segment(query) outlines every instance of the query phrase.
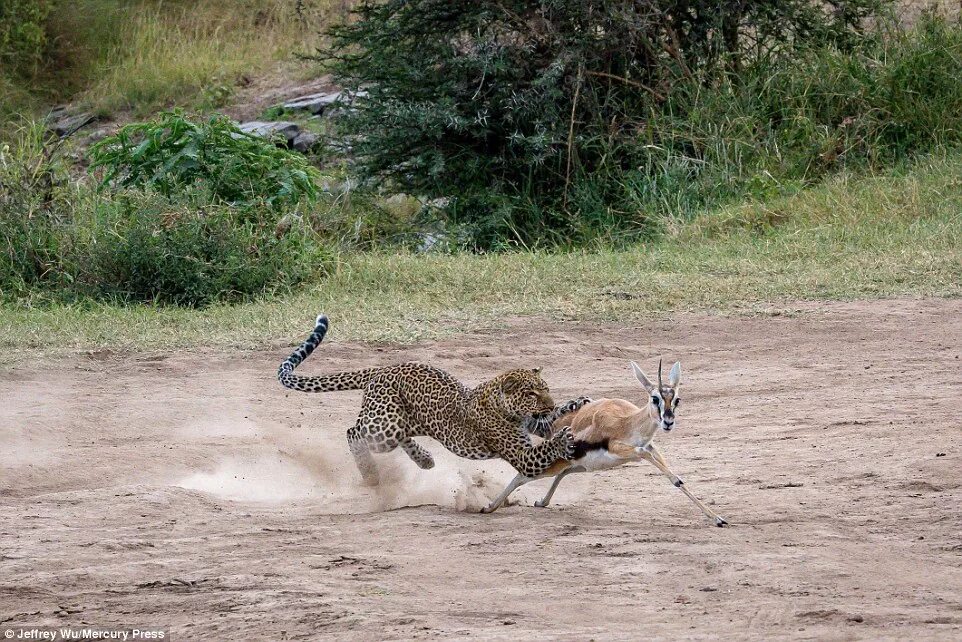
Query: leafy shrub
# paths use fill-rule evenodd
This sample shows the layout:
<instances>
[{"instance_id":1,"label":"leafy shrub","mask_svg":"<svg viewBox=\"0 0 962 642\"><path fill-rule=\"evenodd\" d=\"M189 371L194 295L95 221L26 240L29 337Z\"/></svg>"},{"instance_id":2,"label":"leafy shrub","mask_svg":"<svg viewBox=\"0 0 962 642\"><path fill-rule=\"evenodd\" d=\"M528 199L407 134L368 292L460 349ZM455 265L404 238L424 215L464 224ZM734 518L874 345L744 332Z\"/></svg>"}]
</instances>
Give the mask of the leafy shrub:
<instances>
[{"instance_id":1,"label":"leafy shrub","mask_svg":"<svg viewBox=\"0 0 962 642\"><path fill-rule=\"evenodd\" d=\"M98 142L90 150L91 168L103 168L102 185L114 184L124 187L149 187L169 197L201 190L211 195L213 200L233 204L251 204L263 201L274 207L292 207L303 199L314 200L319 192L315 183L319 174L301 154L276 147L269 141L240 131L229 118L216 114L200 125L192 122L181 111L163 112L156 121L127 125L117 133Z\"/></svg>"},{"instance_id":2,"label":"leafy shrub","mask_svg":"<svg viewBox=\"0 0 962 642\"><path fill-rule=\"evenodd\" d=\"M701 209L744 198L764 199L793 191L842 169L878 169L914 155L962 142L962 85L954 81L962 72L962 30L958 24L929 15L908 31L896 30L864 39L856 51L827 47L798 51L794 58L758 61L708 87L681 83L665 107L649 119L648 153L633 181L641 206L661 217L680 214L686 218Z\"/></svg>"},{"instance_id":3,"label":"leafy shrub","mask_svg":"<svg viewBox=\"0 0 962 642\"><path fill-rule=\"evenodd\" d=\"M193 306L201 306L220 301L233 302L274 290L288 288L324 271L330 258L318 244L312 232L300 220L286 221L291 228L278 234L276 225L239 220L227 205L213 205L199 208L188 205L176 205L154 195L130 192L103 203L98 210L82 279L95 295L102 297Z\"/></svg>"},{"instance_id":4,"label":"leafy shrub","mask_svg":"<svg viewBox=\"0 0 962 642\"><path fill-rule=\"evenodd\" d=\"M60 153L60 144L45 140L43 124L25 122L12 142L0 146L0 297L16 300L36 294L70 299L86 297L192 306L238 301L293 286L325 271L331 257L308 223L295 210L252 206L239 207L221 202L197 185L186 195L167 196L147 188L132 188L116 192L97 192L91 187L71 180Z\"/></svg>"},{"instance_id":5,"label":"leafy shrub","mask_svg":"<svg viewBox=\"0 0 962 642\"><path fill-rule=\"evenodd\" d=\"M322 55L348 90L367 90L341 122L363 176L391 183L399 190L431 198L454 197L448 210L453 223L471 227L477 246L491 246L513 238L520 242L536 241L554 233L562 239L602 232L611 221L639 222L635 168L657 165L662 145L685 132L653 130L651 120L671 113L678 92L707 89L755 64L794 57L800 48L827 46L850 52L862 39L859 28L866 16L875 14L884 2L857 0L834 4L839 10L828 12L819 0L736 2L661 0L627 3L590 3L579 0L462 2L458 0L366 0L357 7L355 19L328 31L333 44Z\"/></svg>"},{"instance_id":6,"label":"leafy shrub","mask_svg":"<svg viewBox=\"0 0 962 642\"><path fill-rule=\"evenodd\" d=\"M45 0L4 0L0 5L0 66L7 67L21 74L30 74L35 72L42 59L47 42L45 23L50 11L50 4Z\"/></svg>"},{"instance_id":7,"label":"leafy shrub","mask_svg":"<svg viewBox=\"0 0 962 642\"><path fill-rule=\"evenodd\" d=\"M56 149L45 144L43 127L36 123L19 123L10 143L0 143L0 291L4 296L15 295L39 284L69 283L70 269L66 265L73 241L70 208L74 194L68 183L66 170Z\"/></svg>"}]
</instances>

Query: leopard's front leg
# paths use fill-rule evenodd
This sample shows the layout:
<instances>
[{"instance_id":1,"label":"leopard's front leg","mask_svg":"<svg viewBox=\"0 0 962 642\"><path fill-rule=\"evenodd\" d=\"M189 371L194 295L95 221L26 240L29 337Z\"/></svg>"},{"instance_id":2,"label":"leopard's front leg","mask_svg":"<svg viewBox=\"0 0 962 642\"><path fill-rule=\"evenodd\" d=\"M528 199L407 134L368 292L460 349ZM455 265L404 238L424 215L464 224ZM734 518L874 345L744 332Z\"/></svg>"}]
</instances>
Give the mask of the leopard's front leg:
<instances>
[{"instance_id":1,"label":"leopard's front leg","mask_svg":"<svg viewBox=\"0 0 962 642\"><path fill-rule=\"evenodd\" d=\"M508 462L520 473L526 477L535 478L541 475L548 468L557 461L570 459L574 451L574 440L568 427L563 428L536 446L531 444L528 434L518 429L516 425L503 430L496 439L496 443L489 444L490 448L498 451L500 457Z\"/></svg>"}]
</instances>

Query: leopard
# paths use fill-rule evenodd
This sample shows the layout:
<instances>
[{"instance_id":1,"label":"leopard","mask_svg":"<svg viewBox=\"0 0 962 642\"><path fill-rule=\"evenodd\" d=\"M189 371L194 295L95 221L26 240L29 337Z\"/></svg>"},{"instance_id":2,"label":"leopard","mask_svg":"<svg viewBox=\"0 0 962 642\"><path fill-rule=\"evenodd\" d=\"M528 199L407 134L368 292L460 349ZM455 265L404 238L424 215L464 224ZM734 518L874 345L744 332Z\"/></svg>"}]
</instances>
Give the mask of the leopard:
<instances>
[{"instance_id":1,"label":"leopard","mask_svg":"<svg viewBox=\"0 0 962 642\"><path fill-rule=\"evenodd\" d=\"M356 421L347 431L347 443L365 485L376 486L381 481L373 454L390 452L399 447L422 469L432 469L435 464L432 454L413 438L430 436L455 455L472 460L503 459L524 476L536 477L559 459L569 459L576 445L568 428L549 434L538 429L590 402L588 397L580 397L556 406L542 377L540 368L509 370L471 389L446 371L424 363L412 362L314 376L294 374L294 370L316 349L327 333L330 323L326 315L317 316L314 329L308 337L278 368L277 378L284 387L300 392L319 393L354 390L362 390L361 409ZM536 444L531 441L532 428L543 440Z\"/></svg>"}]
</instances>

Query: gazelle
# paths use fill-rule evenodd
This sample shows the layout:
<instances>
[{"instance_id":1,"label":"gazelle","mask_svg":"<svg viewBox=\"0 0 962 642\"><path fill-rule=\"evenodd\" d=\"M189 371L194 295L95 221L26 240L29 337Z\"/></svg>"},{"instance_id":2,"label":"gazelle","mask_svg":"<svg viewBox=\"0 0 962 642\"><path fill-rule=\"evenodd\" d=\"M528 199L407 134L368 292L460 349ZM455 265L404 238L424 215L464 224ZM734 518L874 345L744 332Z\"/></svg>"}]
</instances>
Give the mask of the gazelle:
<instances>
[{"instance_id":1,"label":"gazelle","mask_svg":"<svg viewBox=\"0 0 962 642\"><path fill-rule=\"evenodd\" d=\"M726 526L727 522L698 500L685 486L682 480L670 470L665 459L652 442L657 430L669 431L674 427L676 409L680 401L679 392L681 373L680 363L676 362L671 369L667 386L662 383L662 364L659 360L658 385L654 385L635 362L631 361L630 366L635 376L649 394L649 401L643 409L624 399L598 399L554 421L553 425L543 425L536 419L528 423L530 432L545 437L553 431L569 426L575 438L575 453L571 460L558 460L536 479L518 474L494 501L481 512L490 513L500 507L511 493L520 486L537 479L549 477L555 478L546 495L534 506L547 507L562 478L572 473L610 469L631 462L643 460L649 461L692 501L718 527Z\"/></svg>"}]
</instances>

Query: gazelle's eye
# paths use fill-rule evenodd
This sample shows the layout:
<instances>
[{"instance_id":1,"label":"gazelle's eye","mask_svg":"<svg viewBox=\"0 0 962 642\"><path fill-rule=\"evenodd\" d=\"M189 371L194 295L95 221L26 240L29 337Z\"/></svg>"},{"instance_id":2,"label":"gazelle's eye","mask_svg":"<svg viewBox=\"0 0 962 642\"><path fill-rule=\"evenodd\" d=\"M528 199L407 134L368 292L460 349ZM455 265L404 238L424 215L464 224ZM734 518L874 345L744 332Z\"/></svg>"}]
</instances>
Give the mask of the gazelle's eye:
<instances>
[{"instance_id":1,"label":"gazelle's eye","mask_svg":"<svg viewBox=\"0 0 962 642\"><path fill-rule=\"evenodd\" d=\"M653 395L651 398L652 403L657 407L659 404L659 397Z\"/></svg>"},{"instance_id":2,"label":"gazelle's eye","mask_svg":"<svg viewBox=\"0 0 962 642\"><path fill-rule=\"evenodd\" d=\"M680 402L680 398L675 398L673 401L673 406L676 407L678 406Z\"/></svg>"}]
</instances>

